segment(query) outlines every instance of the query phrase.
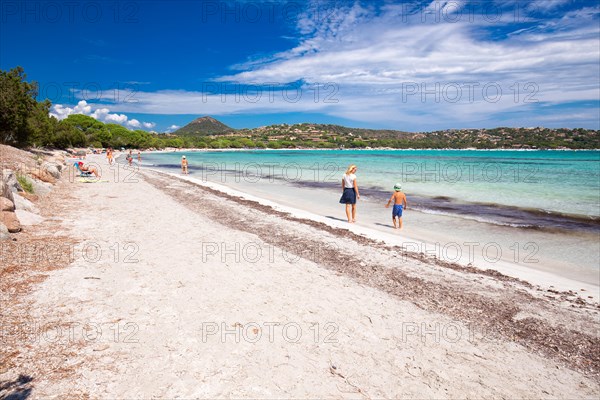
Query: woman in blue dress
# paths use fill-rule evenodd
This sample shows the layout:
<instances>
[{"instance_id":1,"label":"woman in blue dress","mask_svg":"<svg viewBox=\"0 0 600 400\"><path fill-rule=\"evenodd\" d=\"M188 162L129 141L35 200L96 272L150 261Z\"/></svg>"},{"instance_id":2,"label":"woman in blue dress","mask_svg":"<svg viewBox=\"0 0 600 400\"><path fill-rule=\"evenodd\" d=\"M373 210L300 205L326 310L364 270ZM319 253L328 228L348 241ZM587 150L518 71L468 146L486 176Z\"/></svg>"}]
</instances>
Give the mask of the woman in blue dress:
<instances>
[{"instance_id":1,"label":"woman in blue dress","mask_svg":"<svg viewBox=\"0 0 600 400\"><path fill-rule=\"evenodd\" d=\"M356 203L360 196L358 188L356 176L355 174L357 169L356 165L350 165L346 171L342 178L342 190L343 192L339 202L346 205L346 215L349 223L353 223L356 222Z\"/></svg>"}]
</instances>

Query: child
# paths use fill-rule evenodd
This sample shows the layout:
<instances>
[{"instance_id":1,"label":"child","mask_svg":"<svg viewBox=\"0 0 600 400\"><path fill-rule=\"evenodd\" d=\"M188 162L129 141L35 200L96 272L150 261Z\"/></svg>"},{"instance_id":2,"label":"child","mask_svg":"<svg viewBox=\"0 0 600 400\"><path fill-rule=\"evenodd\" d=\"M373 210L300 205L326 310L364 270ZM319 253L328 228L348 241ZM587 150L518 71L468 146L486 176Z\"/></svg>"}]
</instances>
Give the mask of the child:
<instances>
[{"instance_id":1,"label":"child","mask_svg":"<svg viewBox=\"0 0 600 400\"><path fill-rule=\"evenodd\" d=\"M394 201L392 216L393 224L395 229L402 229L402 217L403 209L407 207L407 200L405 194L401 190L401 184L397 183L394 187L395 192L392 195L385 207L389 208L391 202ZM396 222L396 218L398 218L399 226L397 226Z\"/></svg>"},{"instance_id":2,"label":"child","mask_svg":"<svg viewBox=\"0 0 600 400\"><path fill-rule=\"evenodd\" d=\"M185 155L182 156L181 166L182 170L182 174L188 174L188 163Z\"/></svg>"}]
</instances>

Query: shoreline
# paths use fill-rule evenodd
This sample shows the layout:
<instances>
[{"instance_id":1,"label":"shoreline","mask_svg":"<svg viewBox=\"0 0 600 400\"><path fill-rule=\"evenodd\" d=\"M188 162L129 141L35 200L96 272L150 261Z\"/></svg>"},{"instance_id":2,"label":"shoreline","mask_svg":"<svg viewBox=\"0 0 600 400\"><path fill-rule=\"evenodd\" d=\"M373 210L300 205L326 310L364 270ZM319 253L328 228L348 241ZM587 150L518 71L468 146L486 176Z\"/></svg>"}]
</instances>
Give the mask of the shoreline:
<instances>
[{"instance_id":1,"label":"shoreline","mask_svg":"<svg viewBox=\"0 0 600 400\"><path fill-rule=\"evenodd\" d=\"M226 152L263 151L304 151L308 150L313 151L379 151L383 150L390 151L470 151L493 152L495 151L504 152L514 151L515 152L538 152L545 151L552 152L556 151L567 152L582 152L586 151L593 152L599 152L600 148L594 149L506 149L490 149L462 148L403 148L378 147L374 148L312 148L282 148L278 149L266 148L194 148L167 148L159 150L143 150L142 153L156 153L175 152L179 153L184 151L195 152Z\"/></svg>"},{"instance_id":2,"label":"shoreline","mask_svg":"<svg viewBox=\"0 0 600 400\"><path fill-rule=\"evenodd\" d=\"M323 224L335 229L346 230L358 235L364 236L376 242L382 242L390 246L400 246L406 251L410 252L410 248L402 245L406 242L414 244L417 239L406 236L402 233L398 234L384 232L355 224L351 225L344 221L338 221L312 213L308 211L281 204L275 201L238 190L221 183L206 181L196 178L150 168L145 168L144 170L166 175L192 183L201 187L212 189L227 195L254 202L271 208L275 211L282 212L309 221ZM592 301L596 303L600 302L600 286L572 279L542 270L503 261L494 264L492 269L516 279L526 281L534 285L538 285L548 289L552 289L567 292L577 292L586 291L586 296L593 295ZM482 272L490 269L489 265L483 269L476 263L472 263L467 260L461 259L456 262L462 266L474 268ZM418 241L420 249L427 248L427 241ZM414 255L424 255L424 252L416 251ZM438 260L442 262L448 261Z\"/></svg>"},{"instance_id":3,"label":"shoreline","mask_svg":"<svg viewBox=\"0 0 600 400\"><path fill-rule=\"evenodd\" d=\"M572 191L571 201L567 202L564 195L555 192L551 167L530 167L538 158L551 165L555 157L566 166L556 168L558 173L567 166L559 154L544 156L502 156L452 155L441 150L414 155L400 151L376 154L357 152L350 154L350 158L357 157L354 161L367 163L361 177L361 189L366 189L376 194L387 194L391 181L403 181L414 198L420 201L422 208L436 213L451 214L503 225L539 229L600 232L600 214L593 198L598 195L590 189L597 183L590 177L586 182L586 188L580 190L570 182L564 190ZM323 187L337 185L337 180L332 180L334 169L341 175L346 166L342 163L349 157L338 151L328 152L311 151L301 154L302 150L283 151L279 150L251 151L208 150L189 153L190 172L215 179L219 173L222 182L229 178L254 180L265 179L282 179L282 183ZM148 165L175 171L179 169L177 157L187 152L172 152L168 151L147 155L146 162L151 161ZM600 161L600 154L576 156L574 151L571 156L583 161L581 168L594 168ZM378 171L376 163L379 159L383 163ZM392 163L398 157L397 171ZM489 175L488 170L493 170L495 175ZM290 179L289 173L297 175ZM478 186L481 190L473 191ZM434 187L436 181L439 187Z\"/></svg>"}]
</instances>

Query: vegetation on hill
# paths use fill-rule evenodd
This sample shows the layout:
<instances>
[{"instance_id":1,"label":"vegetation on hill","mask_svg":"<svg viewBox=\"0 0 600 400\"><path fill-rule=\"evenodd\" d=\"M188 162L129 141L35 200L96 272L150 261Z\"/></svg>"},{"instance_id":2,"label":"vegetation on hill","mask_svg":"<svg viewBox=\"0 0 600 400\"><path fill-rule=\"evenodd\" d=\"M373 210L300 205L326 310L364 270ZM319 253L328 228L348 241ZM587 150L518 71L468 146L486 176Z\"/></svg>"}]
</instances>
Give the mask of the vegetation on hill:
<instances>
[{"instance_id":1,"label":"vegetation on hill","mask_svg":"<svg viewBox=\"0 0 600 400\"><path fill-rule=\"evenodd\" d=\"M421 148L556 149L600 149L600 131L583 129L511 128L446 130L424 133L414 133L392 130L381 130L350 128L337 125L304 123L292 125L282 124L250 129L235 130L211 117L200 117L172 134L150 133L143 130L130 130L118 124L107 124L85 115L75 114L60 121L49 115L50 101L37 102L38 86L36 82L27 82L23 69L19 67L9 71L0 71L0 143L21 147L38 146L61 148L73 147L156 148L174 147L179 148L343 148Z\"/></svg>"},{"instance_id":2,"label":"vegetation on hill","mask_svg":"<svg viewBox=\"0 0 600 400\"><path fill-rule=\"evenodd\" d=\"M236 130L209 116L205 116L196 119L173 133L174 134L180 136L203 136L236 132L234 131Z\"/></svg>"},{"instance_id":3,"label":"vegetation on hill","mask_svg":"<svg viewBox=\"0 0 600 400\"><path fill-rule=\"evenodd\" d=\"M9 71L0 71L0 143L17 147L38 146L59 148L92 146L97 148L108 147L147 148L182 147L186 144L181 139L151 133L141 130L130 130L118 124L106 124L89 116L78 114L71 115L67 118L60 121L49 115L51 104L48 100L40 102L36 100L38 93L38 84L34 82L27 82L23 68L17 67Z\"/></svg>"},{"instance_id":4,"label":"vegetation on hill","mask_svg":"<svg viewBox=\"0 0 600 400\"><path fill-rule=\"evenodd\" d=\"M425 133L413 133L389 130L354 129L336 125L303 123L292 125L282 124L250 129L243 129L232 133L217 135L187 136L184 143L201 148L331 148L424 148L440 149L447 148L465 149L470 148L489 149L600 149L600 131L581 129L515 128L475 129L447 130Z\"/></svg>"}]
</instances>

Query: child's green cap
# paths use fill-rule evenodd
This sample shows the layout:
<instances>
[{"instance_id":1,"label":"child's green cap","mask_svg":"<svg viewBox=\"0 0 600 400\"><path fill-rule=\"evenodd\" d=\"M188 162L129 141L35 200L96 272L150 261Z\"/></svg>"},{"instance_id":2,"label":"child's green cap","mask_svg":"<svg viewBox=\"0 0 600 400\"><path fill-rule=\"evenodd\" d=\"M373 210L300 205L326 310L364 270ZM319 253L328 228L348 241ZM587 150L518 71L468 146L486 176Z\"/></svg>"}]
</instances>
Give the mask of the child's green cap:
<instances>
[{"instance_id":1,"label":"child's green cap","mask_svg":"<svg viewBox=\"0 0 600 400\"><path fill-rule=\"evenodd\" d=\"M402 189L401 185L400 183L396 183L394 186L394 190L397 191L401 191Z\"/></svg>"}]
</instances>

